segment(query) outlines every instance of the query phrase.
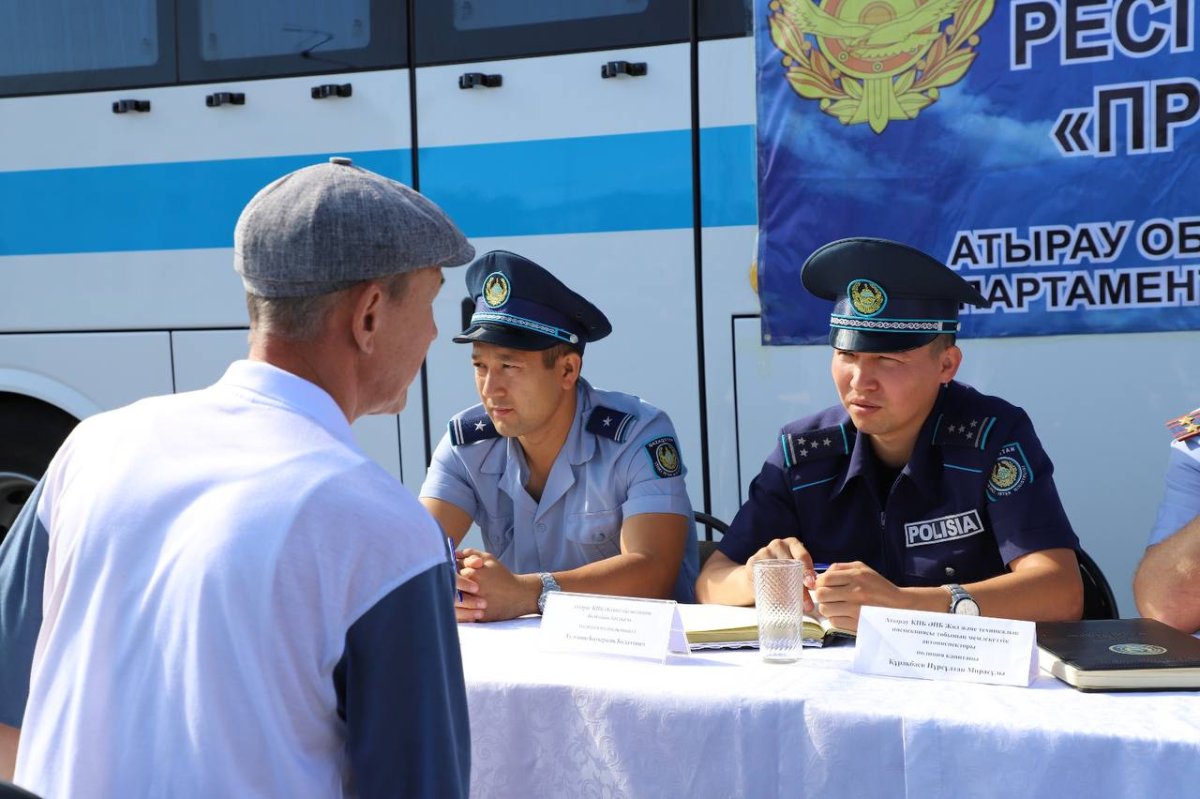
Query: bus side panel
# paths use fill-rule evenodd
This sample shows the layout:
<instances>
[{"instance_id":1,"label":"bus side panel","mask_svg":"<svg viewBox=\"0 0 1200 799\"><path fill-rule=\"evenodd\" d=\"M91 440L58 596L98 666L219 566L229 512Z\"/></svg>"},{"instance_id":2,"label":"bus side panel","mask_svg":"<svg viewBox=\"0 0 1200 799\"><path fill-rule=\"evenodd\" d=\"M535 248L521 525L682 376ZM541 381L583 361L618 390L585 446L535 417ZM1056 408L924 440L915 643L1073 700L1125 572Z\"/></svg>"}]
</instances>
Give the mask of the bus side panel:
<instances>
[{"instance_id":1,"label":"bus side panel","mask_svg":"<svg viewBox=\"0 0 1200 799\"><path fill-rule=\"evenodd\" d=\"M637 394L672 415L689 472L688 485L695 505L702 495L696 341L688 46L680 44L417 69L420 187L463 226L480 253L496 248L512 249L542 264L604 310L614 325L613 335L586 348L583 375L597 387ZM466 294L462 272L451 274L436 307L441 335L429 354L431 436L440 439L449 415L477 402L466 347L450 343L448 333L461 329L461 302ZM646 76L602 79L600 66L615 59L648 64ZM466 70L504 76L500 88L459 90L456 79Z\"/></svg>"},{"instance_id":2,"label":"bus side panel","mask_svg":"<svg viewBox=\"0 0 1200 799\"><path fill-rule=\"evenodd\" d=\"M73 334L0 334L0 390L31 396L56 406L79 418L104 410L121 406L147 396L170 393L172 386L169 339L165 332Z\"/></svg>"},{"instance_id":3,"label":"bus side panel","mask_svg":"<svg viewBox=\"0 0 1200 799\"><path fill-rule=\"evenodd\" d=\"M702 42L699 48L701 195L703 300L710 483L713 515L730 522L740 506L739 488L737 411L733 365L733 316L758 313L759 307L753 281L753 262L756 237L755 179L754 96L744 88L754 84L753 38L745 37ZM757 452L755 441L748 444Z\"/></svg>"},{"instance_id":4,"label":"bus side panel","mask_svg":"<svg viewBox=\"0 0 1200 799\"><path fill-rule=\"evenodd\" d=\"M310 91L325 80L321 76L4 100L7 109L24 121L4 134L15 139L0 152L0 276L22 292L0 292L0 313L8 330L78 330L167 328L245 325L246 319L240 284L232 269L233 228L244 205L263 185L294 169L326 160L331 154L350 155L358 164L406 182L412 182L407 70L342 75L353 87L352 97L312 100ZM109 106L121 97L151 99L150 113L113 114ZM245 93L245 105L207 107L206 96L218 89Z\"/></svg>"}]
</instances>

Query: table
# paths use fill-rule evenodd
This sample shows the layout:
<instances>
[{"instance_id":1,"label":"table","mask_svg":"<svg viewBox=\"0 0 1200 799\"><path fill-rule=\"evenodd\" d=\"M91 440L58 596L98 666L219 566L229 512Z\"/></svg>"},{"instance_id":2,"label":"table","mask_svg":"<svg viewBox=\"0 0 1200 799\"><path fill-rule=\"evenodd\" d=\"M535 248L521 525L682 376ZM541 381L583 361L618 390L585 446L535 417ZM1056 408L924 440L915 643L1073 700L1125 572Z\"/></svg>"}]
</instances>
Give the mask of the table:
<instances>
[{"instance_id":1,"label":"table","mask_svg":"<svg viewBox=\"0 0 1200 799\"><path fill-rule=\"evenodd\" d=\"M1024 688L878 677L850 672L853 647L806 650L804 660L788 665L763 664L755 650L702 651L664 663L608 656L540 652L537 617L499 623L459 626L472 730L472 797L822 797L953 799L978 796L1033 797L1147 797L1151 799L1200 796L1200 693L1083 694L1046 675Z\"/></svg>"}]
</instances>

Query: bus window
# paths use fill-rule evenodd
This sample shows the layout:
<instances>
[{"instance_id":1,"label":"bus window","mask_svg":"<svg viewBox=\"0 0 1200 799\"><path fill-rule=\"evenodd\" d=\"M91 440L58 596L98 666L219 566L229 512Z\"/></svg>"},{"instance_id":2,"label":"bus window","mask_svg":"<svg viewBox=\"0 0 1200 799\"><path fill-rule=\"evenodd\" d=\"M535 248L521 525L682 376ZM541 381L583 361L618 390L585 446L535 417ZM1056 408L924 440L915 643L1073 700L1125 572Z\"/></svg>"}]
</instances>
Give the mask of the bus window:
<instances>
[{"instance_id":1,"label":"bus window","mask_svg":"<svg viewBox=\"0 0 1200 799\"><path fill-rule=\"evenodd\" d=\"M506 0L410 0L413 4L417 65L428 65L609 49L687 41L689 37L689 0L527 0L518 3Z\"/></svg>"},{"instance_id":2,"label":"bus window","mask_svg":"<svg viewBox=\"0 0 1200 799\"><path fill-rule=\"evenodd\" d=\"M34 2L9 2L0 4L0 96L88 90L169 83L174 77L173 13L174 3L169 0L38 0Z\"/></svg>"},{"instance_id":3,"label":"bus window","mask_svg":"<svg viewBox=\"0 0 1200 799\"><path fill-rule=\"evenodd\" d=\"M696 0L698 9L699 35L701 39L727 38L753 35L753 8L754 0Z\"/></svg>"},{"instance_id":4,"label":"bus window","mask_svg":"<svg viewBox=\"0 0 1200 799\"><path fill-rule=\"evenodd\" d=\"M337 72L406 66L406 24L404 3L391 0L342 0L333 4L324 0L180 0L180 78L187 82Z\"/></svg>"},{"instance_id":5,"label":"bus window","mask_svg":"<svg viewBox=\"0 0 1200 799\"><path fill-rule=\"evenodd\" d=\"M519 5L503 0L453 0L454 25L457 30L474 30L486 28L499 28L644 13L650 0L577 0L571 3L563 3L559 0L531 0Z\"/></svg>"}]
</instances>

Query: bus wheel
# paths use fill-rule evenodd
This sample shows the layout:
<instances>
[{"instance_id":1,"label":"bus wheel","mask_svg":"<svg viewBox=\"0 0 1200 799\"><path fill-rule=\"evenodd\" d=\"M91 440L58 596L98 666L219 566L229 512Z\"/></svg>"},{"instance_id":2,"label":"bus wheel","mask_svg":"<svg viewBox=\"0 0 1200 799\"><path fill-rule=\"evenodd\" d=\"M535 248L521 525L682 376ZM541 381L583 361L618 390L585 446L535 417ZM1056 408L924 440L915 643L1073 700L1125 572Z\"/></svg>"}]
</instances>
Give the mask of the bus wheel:
<instances>
[{"instance_id":1,"label":"bus wheel","mask_svg":"<svg viewBox=\"0 0 1200 799\"><path fill-rule=\"evenodd\" d=\"M0 543L4 539L36 483L44 473L54 454L78 421L69 414L49 404L19 395L0 392Z\"/></svg>"}]
</instances>

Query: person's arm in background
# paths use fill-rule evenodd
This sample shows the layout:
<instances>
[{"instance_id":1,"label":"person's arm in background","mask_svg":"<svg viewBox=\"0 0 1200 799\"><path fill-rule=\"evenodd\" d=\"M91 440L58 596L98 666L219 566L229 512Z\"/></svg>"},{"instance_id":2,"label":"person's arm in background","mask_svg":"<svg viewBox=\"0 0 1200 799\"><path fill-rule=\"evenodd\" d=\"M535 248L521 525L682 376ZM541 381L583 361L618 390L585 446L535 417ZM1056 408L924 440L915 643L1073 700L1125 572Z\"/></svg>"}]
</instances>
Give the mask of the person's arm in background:
<instances>
[{"instance_id":1,"label":"person's arm in background","mask_svg":"<svg viewBox=\"0 0 1200 799\"><path fill-rule=\"evenodd\" d=\"M19 733L27 698L34 650L42 619L42 601L46 559L48 554L48 534L36 515L44 483L38 482L0 547L0 777L11 781L14 772Z\"/></svg>"},{"instance_id":2,"label":"person's arm in background","mask_svg":"<svg viewBox=\"0 0 1200 799\"><path fill-rule=\"evenodd\" d=\"M1170 459L1166 473L1164 495L1142 560L1135 574L1133 586L1136 606L1144 616L1157 619L1186 632L1192 633L1200 629L1200 444L1196 438L1172 442Z\"/></svg>"},{"instance_id":3,"label":"person's arm in background","mask_svg":"<svg viewBox=\"0 0 1200 799\"><path fill-rule=\"evenodd\" d=\"M1138 610L1143 616L1156 619L1187 633L1200 632L1200 515L1161 542L1148 547L1135 574L1133 589Z\"/></svg>"}]
</instances>

